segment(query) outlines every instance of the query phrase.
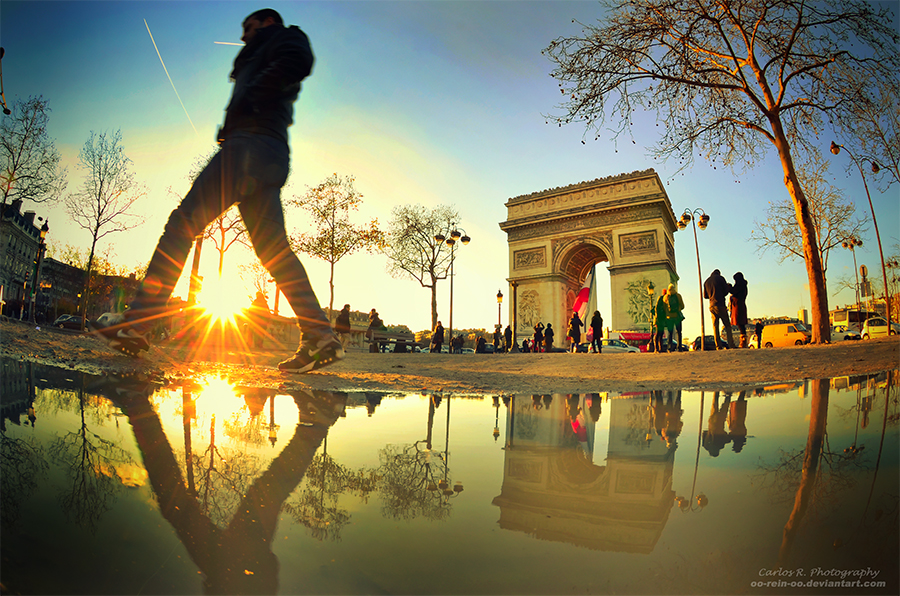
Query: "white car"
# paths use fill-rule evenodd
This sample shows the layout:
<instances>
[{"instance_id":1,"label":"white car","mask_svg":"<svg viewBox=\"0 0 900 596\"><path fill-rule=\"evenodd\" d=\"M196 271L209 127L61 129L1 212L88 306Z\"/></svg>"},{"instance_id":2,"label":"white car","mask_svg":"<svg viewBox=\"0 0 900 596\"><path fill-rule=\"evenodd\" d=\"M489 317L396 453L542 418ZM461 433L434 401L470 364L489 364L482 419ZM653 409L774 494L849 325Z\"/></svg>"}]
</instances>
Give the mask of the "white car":
<instances>
[{"instance_id":1,"label":"white car","mask_svg":"<svg viewBox=\"0 0 900 596\"><path fill-rule=\"evenodd\" d=\"M602 346L601 353L609 353L613 354L618 353L640 353L639 349L633 346L627 344L621 340L617 339L601 339Z\"/></svg>"},{"instance_id":2,"label":"white car","mask_svg":"<svg viewBox=\"0 0 900 596\"><path fill-rule=\"evenodd\" d=\"M868 339L878 337L887 336L888 334L887 320L882 317L870 317L863 325L861 334L863 339ZM900 326L892 322L891 326L890 335L896 335L900 330Z\"/></svg>"},{"instance_id":3,"label":"white car","mask_svg":"<svg viewBox=\"0 0 900 596\"><path fill-rule=\"evenodd\" d=\"M831 330L831 342L835 342L849 340L857 340L861 339L861 335L852 329L848 329L846 325L834 325Z\"/></svg>"}]
</instances>

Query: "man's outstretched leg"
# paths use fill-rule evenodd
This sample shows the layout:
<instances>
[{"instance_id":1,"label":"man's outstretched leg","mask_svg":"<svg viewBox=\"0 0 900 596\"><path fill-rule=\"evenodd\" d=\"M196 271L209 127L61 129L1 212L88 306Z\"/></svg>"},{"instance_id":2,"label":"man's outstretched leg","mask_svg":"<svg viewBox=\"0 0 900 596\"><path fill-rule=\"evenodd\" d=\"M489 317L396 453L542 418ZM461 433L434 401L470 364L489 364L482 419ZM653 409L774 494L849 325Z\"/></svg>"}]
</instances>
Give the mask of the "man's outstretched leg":
<instances>
[{"instance_id":1,"label":"man's outstretched leg","mask_svg":"<svg viewBox=\"0 0 900 596\"><path fill-rule=\"evenodd\" d=\"M344 352L341 342L319 304L304 267L289 246L286 235L283 210L280 198L280 190L286 179L289 156L287 146L276 139L258 136L245 141L250 144L248 171L257 173L254 180L255 192L241 198L239 208L256 253L283 293L295 314L301 331L301 341L296 354L278 365L279 369L290 372L303 373L331 364L343 358Z\"/></svg>"}]
</instances>

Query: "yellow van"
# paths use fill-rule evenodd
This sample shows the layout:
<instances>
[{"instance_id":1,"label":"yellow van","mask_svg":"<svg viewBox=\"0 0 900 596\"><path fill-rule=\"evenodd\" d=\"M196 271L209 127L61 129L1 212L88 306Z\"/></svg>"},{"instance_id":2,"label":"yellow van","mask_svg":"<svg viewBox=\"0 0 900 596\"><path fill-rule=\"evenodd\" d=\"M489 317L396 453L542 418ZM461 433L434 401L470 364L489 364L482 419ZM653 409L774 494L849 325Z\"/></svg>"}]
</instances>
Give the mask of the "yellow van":
<instances>
[{"instance_id":1,"label":"yellow van","mask_svg":"<svg viewBox=\"0 0 900 596\"><path fill-rule=\"evenodd\" d=\"M765 325L762 332L762 346L767 348L809 344L811 338L811 334L802 323L783 323L775 324Z\"/></svg>"}]
</instances>

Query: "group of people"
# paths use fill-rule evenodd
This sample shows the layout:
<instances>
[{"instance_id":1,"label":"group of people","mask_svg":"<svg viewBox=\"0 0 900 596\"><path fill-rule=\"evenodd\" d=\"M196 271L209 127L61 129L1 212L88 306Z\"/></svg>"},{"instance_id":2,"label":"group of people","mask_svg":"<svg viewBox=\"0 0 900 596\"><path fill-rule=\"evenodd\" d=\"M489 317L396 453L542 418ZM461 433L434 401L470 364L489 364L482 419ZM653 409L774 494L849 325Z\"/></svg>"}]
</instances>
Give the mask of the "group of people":
<instances>
[{"instance_id":1,"label":"group of people","mask_svg":"<svg viewBox=\"0 0 900 596\"><path fill-rule=\"evenodd\" d=\"M595 311L588 325L591 331L592 336L589 348L589 351L598 354L602 353L603 320L599 311ZM567 337L570 341L569 350L574 353L578 351L582 336L581 329L586 326L582 321L580 315L575 311L569 321L567 329Z\"/></svg>"},{"instance_id":2,"label":"group of people","mask_svg":"<svg viewBox=\"0 0 900 596\"><path fill-rule=\"evenodd\" d=\"M709 299L709 309L712 316L716 349L725 349L720 333L720 322L724 325L727 341L727 348L735 348L732 330L732 326L737 326L740 333L740 348L748 348L747 326L748 322L746 301L748 290L748 284L741 272L735 273L733 277L734 283L730 284L721 274L720 269L715 269L710 276L704 283L704 298ZM726 297L730 294L730 302L726 305Z\"/></svg>"}]
</instances>

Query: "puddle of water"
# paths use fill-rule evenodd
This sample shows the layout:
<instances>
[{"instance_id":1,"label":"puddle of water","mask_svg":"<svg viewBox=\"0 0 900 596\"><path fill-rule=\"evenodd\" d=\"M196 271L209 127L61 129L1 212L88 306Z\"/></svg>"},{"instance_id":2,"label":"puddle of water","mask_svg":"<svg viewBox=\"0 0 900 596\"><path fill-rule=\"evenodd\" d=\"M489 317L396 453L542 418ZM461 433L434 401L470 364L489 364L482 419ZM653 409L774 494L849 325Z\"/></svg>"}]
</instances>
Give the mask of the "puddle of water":
<instances>
[{"instance_id":1,"label":"puddle of water","mask_svg":"<svg viewBox=\"0 0 900 596\"><path fill-rule=\"evenodd\" d=\"M231 387L219 378L161 387L130 379L99 378L26 363L2 361L1 579L4 593L181 594L216 593L347 594L570 594L831 593L898 594L898 526L900 393L897 371L731 393L686 391L620 394L467 397L446 395L286 392Z\"/></svg>"}]
</instances>

